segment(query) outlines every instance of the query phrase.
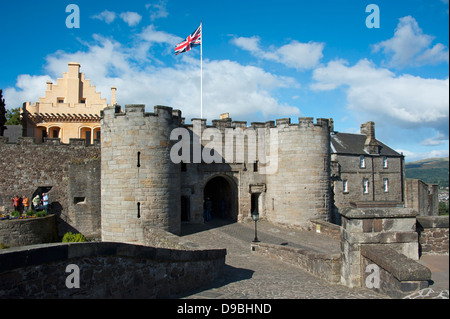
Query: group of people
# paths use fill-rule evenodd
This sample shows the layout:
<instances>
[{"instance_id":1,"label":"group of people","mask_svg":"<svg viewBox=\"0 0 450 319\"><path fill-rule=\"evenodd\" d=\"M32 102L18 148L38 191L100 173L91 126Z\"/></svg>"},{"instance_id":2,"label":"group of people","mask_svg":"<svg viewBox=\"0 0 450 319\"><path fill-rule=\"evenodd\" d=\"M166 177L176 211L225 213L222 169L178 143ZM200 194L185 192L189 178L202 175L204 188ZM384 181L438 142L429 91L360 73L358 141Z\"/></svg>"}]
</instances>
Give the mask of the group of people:
<instances>
[{"instance_id":1,"label":"group of people","mask_svg":"<svg viewBox=\"0 0 450 319\"><path fill-rule=\"evenodd\" d=\"M32 198L31 203L29 199L25 194L22 198L17 195L13 198L12 197L13 206L13 210L16 211L23 213L23 212L27 213L31 210L36 211L43 210L47 211L49 202L48 194L47 193L43 193L41 197L39 194Z\"/></svg>"}]
</instances>

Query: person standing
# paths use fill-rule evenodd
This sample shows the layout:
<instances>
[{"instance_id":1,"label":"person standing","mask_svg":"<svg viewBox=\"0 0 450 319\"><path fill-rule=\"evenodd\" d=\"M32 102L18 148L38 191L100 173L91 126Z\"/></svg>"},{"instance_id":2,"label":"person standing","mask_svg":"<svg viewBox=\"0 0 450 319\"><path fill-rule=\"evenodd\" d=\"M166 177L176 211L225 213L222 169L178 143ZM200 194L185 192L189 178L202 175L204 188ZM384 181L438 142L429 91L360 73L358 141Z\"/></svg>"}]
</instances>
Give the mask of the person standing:
<instances>
[{"instance_id":1,"label":"person standing","mask_svg":"<svg viewBox=\"0 0 450 319\"><path fill-rule=\"evenodd\" d=\"M22 203L24 208L24 212L27 213L29 212L30 206L30 202L27 196L24 195L22 201Z\"/></svg>"},{"instance_id":2,"label":"person standing","mask_svg":"<svg viewBox=\"0 0 450 319\"><path fill-rule=\"evenodd\" d=\"M205 203L205 217L204 215L205 221L209 221L211 218L212 203L209 197L207 197Z\"/></svg>"},{"instance_id":3,"label":"person standing","mask_svg":"<svg viewBox=\"0 0 450 319\"><path fill-rule=\"evenodd\" d=\"M47 193L43 193L42 196L43 196L42 199L43 207L46 212L47 212L49 200L48 198L48 194Z\"/></svg>"},{"instance_id":4,"label":"person standing","mask_svg":"<svg viewBox=\"0 0 450 319\"><path fill-rule=\"evenodd\" d=\"M18 195L16 195L13 199L12 197L13 205L13 210L15 211L19 211L19 207L20 199Z\"/></svg>"},{"instance_id":5,"label":"person standing","mask_svg":"<svg viewBox=\"0 0 450 319\"><path fill-rule=\"evenodd\" d=\"M39 206L40 201L40 197L41 196L37 195L32 199L33 208L35 212L36 212Z\"/></svg>"}]
</instances>

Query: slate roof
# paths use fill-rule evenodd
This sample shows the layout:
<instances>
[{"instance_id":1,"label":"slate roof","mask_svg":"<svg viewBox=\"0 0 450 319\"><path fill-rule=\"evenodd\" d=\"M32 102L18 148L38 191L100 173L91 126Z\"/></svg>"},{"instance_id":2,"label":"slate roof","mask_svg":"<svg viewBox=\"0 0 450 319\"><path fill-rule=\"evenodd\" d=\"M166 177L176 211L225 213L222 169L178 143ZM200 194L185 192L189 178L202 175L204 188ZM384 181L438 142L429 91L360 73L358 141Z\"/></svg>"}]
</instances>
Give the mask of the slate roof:
<instances>
[{"instance_id":1,"label":"slate roof","mask_svg":"<svg viewBox=\"0 0 450 319\"><path fill-rule=\"evenodd\" d=\"M371 155L364 150L364 144L366 139L366 135L360 134L343 133L335 132L331 132L331 153L336 154L342 154L365 155ZM379 156L403 156L397 152L378 140L377 141L380 148Z\"/></svg>"}]
</instances>

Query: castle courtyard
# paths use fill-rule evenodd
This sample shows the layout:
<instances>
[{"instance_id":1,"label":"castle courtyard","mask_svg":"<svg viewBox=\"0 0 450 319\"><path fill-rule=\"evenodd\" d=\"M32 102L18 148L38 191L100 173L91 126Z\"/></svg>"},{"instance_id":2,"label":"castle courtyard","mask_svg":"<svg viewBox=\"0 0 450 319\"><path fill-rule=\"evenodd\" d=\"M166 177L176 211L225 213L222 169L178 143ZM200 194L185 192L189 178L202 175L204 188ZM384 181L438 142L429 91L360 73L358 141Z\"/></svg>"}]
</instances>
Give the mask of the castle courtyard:
<instances>
[{"instance_id":1,"label":"castle courtyard","mask_svg":"<svg viewBox=\"0 0 450 319\"><path fill-rule=\"evenodd\" d=\"M200 225L188 224L183 224L181 237L183 242L208 248L226 248L227 252L224 276L204 289L180 296L187 299L387 299L386 295L377 293L367 288L349 288L343 285L331 283L312 274L300 268L285 262L252 253L250 245L254 237L254 223L227 223L222 220L214 219L209 223ZM303 231L277 226L271 223L259 221L258 226L258 237L262 242L287 246L331 254L339 253L339 242L311 231ZM436 282L427 289L423 295L416 293L411 295L418 298L431 299L448 298L448 257L447 263L442 265L441 270L433 271L433 278ZM447 274L447 279L436 280L435 275L442 275L442 267Z\"/></svg>"}]
</instances>

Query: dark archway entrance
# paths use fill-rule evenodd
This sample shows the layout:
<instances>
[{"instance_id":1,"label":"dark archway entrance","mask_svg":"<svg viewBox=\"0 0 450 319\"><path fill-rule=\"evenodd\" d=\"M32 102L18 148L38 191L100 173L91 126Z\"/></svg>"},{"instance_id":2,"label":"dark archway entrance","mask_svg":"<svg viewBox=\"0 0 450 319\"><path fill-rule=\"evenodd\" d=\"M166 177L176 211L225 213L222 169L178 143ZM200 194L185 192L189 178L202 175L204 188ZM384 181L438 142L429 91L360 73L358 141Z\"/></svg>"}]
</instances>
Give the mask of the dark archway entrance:
<instances>
[{"instance_id":1,"label":"dark archway entrance","mask_svg":"<svg viewBox=\"0 0 450 319\"><path fill-rule=\"evenodd\" d=\"M226 219L230 220L237 221L237 193L236 186L226 178L221 176L217 176L208 181L204 189L204 197L205 201L208 197L211 201L212 206L211 217L214 219Z\"/></svg>"}]
</instances>

